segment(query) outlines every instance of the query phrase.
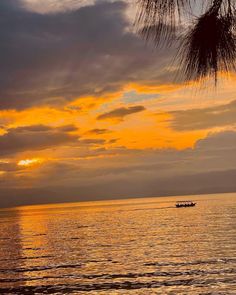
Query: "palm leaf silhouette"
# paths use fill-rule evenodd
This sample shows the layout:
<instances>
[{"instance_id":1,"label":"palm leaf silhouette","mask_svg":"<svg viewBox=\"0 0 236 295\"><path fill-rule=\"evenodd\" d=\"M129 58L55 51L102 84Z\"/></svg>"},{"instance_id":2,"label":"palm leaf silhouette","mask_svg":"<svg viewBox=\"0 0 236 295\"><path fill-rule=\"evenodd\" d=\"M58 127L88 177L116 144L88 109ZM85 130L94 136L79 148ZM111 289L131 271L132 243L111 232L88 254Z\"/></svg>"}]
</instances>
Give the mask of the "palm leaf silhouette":
<instances>
[{"instance_id":1,"label":"palm leaf silhouette","mask_svg":"<svg viewBox=\"0 0 236 295\"><path fill-rule=\"evenodd\" d=\"M139 12L137 18L137 22L138 27L141 27L140 32L146 39L152 39L155 41L156 45L160 45L160 43L166 42L167 44L172 41L176 28L176 23L181 20L181 18L184 13L185 8L190 7L190 0L168 0L164 1L156 0L139 0Z\"/></svg>"},{"instance_id":2,"label":"palm leaf silhouette","mask_svg":"<svg viewBox=\"0 0 236 295\"><path fill-rule=\"evenodd\" d=\"M203 0L203 4L207 2L206 11L194 20L193 24L189 26L188 32L184 34L180 43L179 55L179 59L182 70L186 80L200 80L208 76L214 76L217 84L217 78L219 71L224 71L228 72L235 68L236 48L235 30L236 26L235 5L235 1L229 0ZM174 40L173 35L176 31L177 24L182 23L186 13L193 15L191 4L191 0L139 0L139 9L136 22L139 32L148 40L152 40L158 46L163 45L168 45Z\"/></svg>"}]
</instances>

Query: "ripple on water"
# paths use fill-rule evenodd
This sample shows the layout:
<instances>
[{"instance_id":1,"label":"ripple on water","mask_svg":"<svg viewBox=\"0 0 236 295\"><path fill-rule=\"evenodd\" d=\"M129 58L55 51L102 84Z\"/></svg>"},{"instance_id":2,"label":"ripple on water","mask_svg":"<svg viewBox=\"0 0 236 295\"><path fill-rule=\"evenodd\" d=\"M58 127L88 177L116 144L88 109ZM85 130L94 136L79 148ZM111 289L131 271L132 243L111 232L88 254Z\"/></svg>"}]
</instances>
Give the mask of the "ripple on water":
<instances>
[{"instance_id":1,"label":"ripple on water","mask_svg":"<svg viewBox=\"0 0 236 295\"><path fill-rule=\"evenodd\" d=\"M22 208L0 215L0 294L86 294L134 294L142 295L151 294L235 294L236 286L235 282L236 272L236 230L235 226L236 208L235 203L236 195L222 195L217 197L207 196L198 197L198 203L197 207L184 210L175 210L171 203L175 203L176 198L163 198L132 202L128 200L119 205L79 206L75 208L69 207L56 207L51 211L50 206L45 208L39 206L30 213L30 209Z\"/></svg>"}]
</instances>

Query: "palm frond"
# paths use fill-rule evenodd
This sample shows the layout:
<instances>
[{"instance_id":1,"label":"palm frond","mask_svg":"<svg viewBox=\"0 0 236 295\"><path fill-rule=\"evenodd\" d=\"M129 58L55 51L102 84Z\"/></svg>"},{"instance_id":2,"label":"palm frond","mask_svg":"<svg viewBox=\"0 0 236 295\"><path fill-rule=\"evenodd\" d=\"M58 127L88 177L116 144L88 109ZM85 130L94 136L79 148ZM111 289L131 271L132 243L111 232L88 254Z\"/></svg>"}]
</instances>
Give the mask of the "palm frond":
<instances>
[{"instance_id":1,"label":"palm frond","mask_svg":"<svg viewBox=\"0 0 236 295\"><path fill-rule=\"evenodd\" d=\"M163 43L169 43L171 40L176 29L176 23L181 20L185 8L190 7L190 0L138 0L139 6L139 12L136 19L136 24L141 34L146 40L150 40L154 41L157 46L160 45L160 40Z\"/></svg>"},{"instance_id":2,"label":"palm frond","mask_svg":"<svg viewBox=\"0 0 236 295\"><path fill-rule=\"evenodd\" d=\"M193 28L192 27L186 36L180 51L181 55L181 62L185 76L187 80L194 79L199 80L205 77L214 75L216 84L217 82L217 76L219 71L229 71L235 67L236 51L236 42L234 32L235 18L228 6L227 13L224 15L220 9L225 9L226 7L221 8L221 1L217 0L213 4L209 10L202 16L198 18Z\"/></svg>"},{"instance_id":3,"label":"palm frond","mask_svg":"<svg viewBox=\"0 0 236 295\"><path fill-rule=\"evenodd\" d=\"M235 70L236 50L236 42L235 38L236 26L236 1L232 0L202 0L202 6L207 11L199 16L186 34L180 39L181 47L179 51L180 55L179 59L185 76L186 80L195 79L199 80L207 76L214 76L217 83L217 76L219 71L226 71ZM140 34L147 40L153 41L156 46L164 45L168 45L174 40L173 36L176 32L177 22L180 22L187 11L193 18L193 13L191 5L194 0L137 0L139 5L139 11L136 22Z\"/></svg>"}]
</instances>

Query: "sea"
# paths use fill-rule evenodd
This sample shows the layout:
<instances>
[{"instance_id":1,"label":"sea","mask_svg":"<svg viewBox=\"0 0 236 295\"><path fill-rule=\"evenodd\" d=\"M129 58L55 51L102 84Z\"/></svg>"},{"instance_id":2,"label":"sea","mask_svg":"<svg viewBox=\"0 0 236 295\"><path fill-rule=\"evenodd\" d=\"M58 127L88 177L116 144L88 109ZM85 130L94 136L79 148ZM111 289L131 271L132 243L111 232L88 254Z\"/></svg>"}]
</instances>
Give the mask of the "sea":
<instances>
[{"instance_id":1,"label":"sea","mask_svg":"<svg viewBox=\"0 0 236 295\"><path fill-rule=\"evenodd\" d=\"M123 294L128 295L141 294L145 295L150 294L236 294L236 193L219 194L192 196L164 197L105 201L43 205L19 207L0 210L0 294L102 294L106 295ZM197 202L196 207L182 208L175 208L175 201L190 200Z\"/></svg>"}]
</instances>

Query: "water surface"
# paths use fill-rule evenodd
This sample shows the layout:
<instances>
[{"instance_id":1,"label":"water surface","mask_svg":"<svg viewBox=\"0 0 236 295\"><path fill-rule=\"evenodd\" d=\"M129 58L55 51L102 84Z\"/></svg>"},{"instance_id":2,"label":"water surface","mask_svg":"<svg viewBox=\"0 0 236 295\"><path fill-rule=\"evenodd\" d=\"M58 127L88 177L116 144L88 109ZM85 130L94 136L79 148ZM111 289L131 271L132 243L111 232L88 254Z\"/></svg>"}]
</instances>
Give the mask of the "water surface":
<instances>
[{"instance_id":1,"label":"water surface","mask_svg":"<svg viewBox=\"0 0 236 295\"><path fill-rule=\"evenodd\" d=\"M236 194L198 196L124 200L24 207L0 210L0 293L7 294L145 294L236 294ZM176 209L174 205L177 200L186 200L190 198L198 203L196 207Z\"/></svg>"}]
</instances>

